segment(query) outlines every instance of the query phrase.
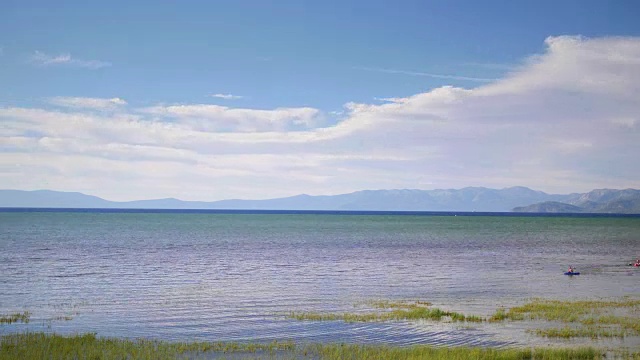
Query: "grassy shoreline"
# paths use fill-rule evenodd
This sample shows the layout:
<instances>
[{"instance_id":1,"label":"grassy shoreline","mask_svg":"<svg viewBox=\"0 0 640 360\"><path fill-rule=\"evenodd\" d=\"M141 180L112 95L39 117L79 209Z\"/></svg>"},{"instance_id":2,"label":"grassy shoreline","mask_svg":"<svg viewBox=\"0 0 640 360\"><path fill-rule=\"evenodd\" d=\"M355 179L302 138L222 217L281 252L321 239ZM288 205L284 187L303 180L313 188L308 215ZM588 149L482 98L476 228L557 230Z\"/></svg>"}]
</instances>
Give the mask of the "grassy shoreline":
<instances>
[{"instance_id":1,"label":"grassy shoreline","mask_svg":"<svg viewBox=\"0 0 640 360\"><path fill-rule=\"evenodd\" d=\"M386 310L382 312L352 313L289 312L288 317L294 319L304 321L330 321L363 322L411 320L423 320L457 322L494 323L510 321L542 320L552 324L558 324L562 326L542 329L534 329L529 331L535 335L552 338L565 338L586 337L594 339L601 338L623 338L627 336L640 336L640 300L636 299L625 298L620 300L594 301L567 301L535 299L523 305L510 308L498 308L495 313L487 317L459 313L430 307L431 303L418 301L414 302L396 302L380 301L369 304L373 307ZM621 316L615 312L624 311L626 316Z\"/></svg>"},{"instance_id":2,"label":"grassy shoreline","mask_svg":"<svg viewBox=\"0 0 640 360\"><path fill-rule=\"evenodd\" d=\"M639 349L625 350L607 349L600 346L488 348L459 346L436 347L423 345L407 346L368 345L327 343L317 344L285 342L259 343L209 342L172 342L156 340L107 338L98 337L93 333L65 336L46 333L17 333L0 336L0 360L11 359L134 359L217 358L330 359L535 359L640 359ZM412 321L417 320L483 323L495 325L506 322L543 321L548 325L543 328L526 330L533 335L548 338L568 339L573 338L593 339L624 338L631 336L640 337L640 300L633 298L623 298L618 300L586 301L566 301L534 299L522 305L506 308L499 308L491 315L483 317L439 309L424 301L377 301L366 303L370 313L289 313L289 318L305 321L343 321L347 322L386 321ZM31 314L26 312L0 315L1 323L28 322Z\"/></svg>"},{"instance_id":3,"label":"grassy shoreline","mask_svg":"<svg viewBox=\"0 0 640 360\"><path fill-rule=\"evenodd\" d=\"M284 359L418 359L484 359L488 360L497 359L503 360L518 359L603 359L607 356L600 350L590 347L568 348L513 348L499 349L472 347L438 347L418 345L407 347L399 347L380 345L333 344L296 344L289 342L275 342L264 344L250 343L198 342L171 342L139 339L134 340L98 337L94 334L65 336L41 333L24 333L0 336L0 360L11 359L42 359L46 358L65 359L132 359L223 358L229 357L246 359L261 358ZM640 353L618 353L615 358L628 359L640 359Z\"/></svg>"}]
</instances>

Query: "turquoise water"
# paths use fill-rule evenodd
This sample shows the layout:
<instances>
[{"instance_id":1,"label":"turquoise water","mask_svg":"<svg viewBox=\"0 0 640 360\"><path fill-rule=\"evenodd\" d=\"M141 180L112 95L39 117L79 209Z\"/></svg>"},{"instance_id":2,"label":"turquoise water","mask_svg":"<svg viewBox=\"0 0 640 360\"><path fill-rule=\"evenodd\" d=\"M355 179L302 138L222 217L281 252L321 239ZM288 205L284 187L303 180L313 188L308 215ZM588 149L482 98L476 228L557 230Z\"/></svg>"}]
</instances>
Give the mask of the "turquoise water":
<instances>
[{"instance_id":1,"label":"turquoise water","mask_svg":"<svg viewBox=\"0 0 640 360\"><path fill-rule=\"evenodd\" d=\"M489 346L526 345L540 343L516 324L501 327L423 322L359 323L298 321L286 318L289 311L369 311L368 300L424 300L442 308L487 316L499 306L513 306L533 297L565 299L640 296L640 270L625 265L640 255L640 218L373 215L285 214L30 212L0 212L0 313L28 310L33 313L30 324L0 325L0 333L28 330L54 331L59 333L94 332L101 336L142 337L172 340L259 341L278 340L407 344L459 344ZM570 264L583 274L574 278L562 275Z\"/></svg>"}]
</instances>

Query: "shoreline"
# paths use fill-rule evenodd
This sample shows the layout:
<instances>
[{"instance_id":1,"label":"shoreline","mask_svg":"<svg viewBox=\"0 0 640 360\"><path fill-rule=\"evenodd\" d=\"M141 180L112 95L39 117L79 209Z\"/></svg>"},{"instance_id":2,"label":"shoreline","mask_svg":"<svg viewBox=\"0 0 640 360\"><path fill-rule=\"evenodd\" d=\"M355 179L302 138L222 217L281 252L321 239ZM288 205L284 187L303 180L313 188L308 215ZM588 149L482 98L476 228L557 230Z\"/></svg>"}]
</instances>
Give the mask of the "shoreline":
<instances>
[{"instance_id":1,"label":"shoreline","mask_svg":"<svg viewBox=\"0 0 640 360\"><path fill-rule=\"evenodd\" d=\"M37 359L51 357L66 359L88 358L95 359L129 358L142 359L172 359L181 358L216 359L220 358L249 359L259 358L282 359L421 359L499 359L505 360L514 359L638 359L640 353L611 349L600 349L592 347L505 348L501 349L459 346L440 346L414 345L409 347L336 343L314 343L298 344L291 342L252 343L228 342L171 342L158 340L136 339L123 339L104 337L98 337L93 333L64 336L44 333L24 333L0 336L0 359Z\"/></svg>"},{"instance_id":2,"label":"shoreline","mask_svg":"<svg viewBox=\"0 0 640 360\"><path fill-rule=\"evenodd\" d=\"M618 299L570 301L536 299L510 308L498 307L496 311L488 316L478 316L442 310L425 301L374 301L366 305L380 311L367 313L291 313L285 320L305 322L383 323L392 324L399 321L458 327L472 331L490 328L497 332L523 331L537 340L524 344L509 344L501 346L441 344L437 345L422 344L404 345L384 343L328 342L296 341L289 339L263 341L252 339L245 341L177 341L158 339L99 336L94 332L85 332L61 334L55 331L18 331L0 335L0 359L21 358L39 358L48 350L50 354L95 353L98 358L192 358L225 358L230 354L241 359L266 356L270 358L314 359L421 358L450 358L515 359L530 358L561 359L636 359L640 357L640 300L636 297L622 297ZM0 316L8 326L30 322L30 311ZM73 319L56 319L68 321Z\"/></svg>"}]
</instances>

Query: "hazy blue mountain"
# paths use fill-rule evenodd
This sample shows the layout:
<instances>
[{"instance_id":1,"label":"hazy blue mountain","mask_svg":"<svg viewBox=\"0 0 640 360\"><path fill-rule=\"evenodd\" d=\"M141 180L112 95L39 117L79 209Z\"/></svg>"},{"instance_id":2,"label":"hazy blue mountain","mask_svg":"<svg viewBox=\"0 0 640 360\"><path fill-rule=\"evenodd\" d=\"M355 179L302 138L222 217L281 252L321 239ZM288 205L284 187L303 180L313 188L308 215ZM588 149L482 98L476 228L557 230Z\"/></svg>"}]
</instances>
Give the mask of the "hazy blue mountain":
<instances>
[{"instance_id":1,"label":"hazy blue mountain","mask_svg":"<svg viewBox=\"0 0 640 360\"><path fill-rule=\"evenodd\" d=\"M382 210L415 211L508 211L513 207L526 205L537 202L564 199L567 195L552 195L522 187L514 187L500 190L477 187L469 187L462 189L421 190L368 190L332 196L312 196L303 194L290 197L264 200L227 200L212 202L183 201L171 198L167 199L145 200L125 202L114 202L79 193L58 192L45 190L35 191L0 190L0 207L102 208L146 208L169 209L255 209L288 210Z\"/></svg>"},{"instance_id":2,"label":"hazy blue mountain","mask_svg":"<svg viewBox=\"0 0 640 360\"><path fill-rule=\"evenodd\" d=\"M555 195L529 189L525 187L514 187L502 189L492 189L480 187L468 187L461 189L414 190L409 189L395 190L368 190L332 196L313 196L304 194L283 198L260 200L244 200L236 199L211 202L185 201L172 198L123 202L108 201L97 197L79 193L42 190L36 191L0 190L0 207L87 208L99 208L194 209L240 209L263 210L337 210L422 211L458 211L503 212L511 211L534 212L640 212L640 191L631 189L623 190L596 190L583 194Z\"/></svg>"},{"instance_id":3,"label":"hazy blue mountain","mask_svg":"<svg viewBox=\"0 0 640 360\"><path fill-rule=\"evenodd\" d=\"M577 206L559 202L553 201L548 201L546 202L538 203L526 206L520 207L516 207L512 210L515 212L523 212L546 213L579 213L584 212L582 208Z\"/></svg>"},{"instance_id":4,"label":"hazy blue mountain","mask_svg":"<svg viewBox=\"0 0 640 360\"><path fill-rule=\"evenodd\" d=\"M582 194L572 194L567 196L561 203L557 202L547 202L537 203L527 206L514 208L513 211L518 212L557 212L588 213L640 213L640 190L630 189L619 190L611 189L597 189L590 192Z\"/></svg>"},{"instance_id":5,"label":"hazy blue mountain","mask_svg":"<svg viewBox=\"0 0 640 360\"><path fill-rule=\"evenodd\" d=\"M577 206L590 207L594 205L598 205L621 200L632 200L640 198L640 190L630 189L619 190L611 189L597 189L583 194L574 194L568 198L566 202Z\"/></svg>"},{"instance_id":6,"label":"hazy blue mountain","mask_svg":"<svg viewBox=\"0 0 640 360\"><path fill-rule=\"evenodd\" d=\"M604 213L636 213L640 214L640 198L635 199L622 199L610 201L603 204L594 209L590 210L591 212Z\"/></svg>"},{"instance_id":7,"label":"hazy blue mountain","mask_svg":"<svg viewBox=\"0 0 640 360\"><path fill-rule=\"evenodd\" d=\"M112 208L114 203L95 196L87 195L77 192L64 192L45 190L28 191L14 190L0 190L0 207L29 207L52 208Z\"/></svg>"}]
</instances>

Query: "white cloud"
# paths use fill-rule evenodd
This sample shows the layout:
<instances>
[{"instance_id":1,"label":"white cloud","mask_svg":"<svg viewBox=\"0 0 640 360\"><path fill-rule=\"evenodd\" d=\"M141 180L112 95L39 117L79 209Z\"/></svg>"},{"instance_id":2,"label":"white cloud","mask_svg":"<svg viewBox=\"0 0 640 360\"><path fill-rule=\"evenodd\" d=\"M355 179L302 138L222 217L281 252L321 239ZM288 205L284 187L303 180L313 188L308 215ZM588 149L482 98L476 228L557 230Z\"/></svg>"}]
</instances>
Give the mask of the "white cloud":
<instances>
[{"instance_id":1,"label":"white cloud","mask_svg":"<svg viewBox=\"0 0 640 360\"><path fill-rule=\"evenodd\" d=\"M392 97L390 98L373 98L376 100L384 102L398 103L402 103L407 101L407 99L405 98Z\"/></svg>"},{"instance_id":2,"label":"white cloud","mask_svg":"<svg viewBox=\"0 0 640 360\"><path fill-rule=\"evenodd\" d=\"M35 64L41 66L50 66L63 65L94 69L109 67L113 64L109 62L97 60L87 60L74 58L68 53L64 53L57 55L52 55L39 51L35 51L30 58L30 61Z\"/></svg>"},{"instance_id":3,"label":"white cloud","mask_svg":"<svg viewBox=\"0 0 640 360\"><path fill-rule=\"evenodd\" d=\"M71 108L105 110L112 109L127 105L126 101L120 98L100 98L78 97L53 97L46 100L51 104L58 106Z\"/></svg>"},{"instance_id":4,"label":"white cloud","mask_svg":"<svg viewBox=\"0 0 640 360\"><path fill-rule=\"evenodd\" d=\"M513 94L525 91L541 91L545 89L556 91L573 91L577 93L593 93L605 96L634 96L640 89L640 84L631 80L638 79L640 75L637 70L640 66L640 47L638 38L625 38L621 37L588 39L577 36L558 36L545 39L547 50L543 55L532 56L525 64L510 74L507 78L481 89L484 94Z\"/></svg>"},{"instance_id":5,"label":"white cloud","mask_svg":"<svg viewBox=\"0 0 640 360\"><path fill-rule=\"evenodd\" d=\"M637 123L640 106L640 38L602 38L556 37L547 39L545 53L530 58L504 78L472 89L445 86L411 96L384 98L373 104L347 103L337 125L324 126L322 111L312 108L250 109L201 104L161 105L135 109L115 101L116 112L92 111L110 105L111 99L60 98L66 108L56 111L34 108L0 107L0 169L0 188L49 188L82 191L115 199L166 197L170 196L187 199L264 198L306 193L327 194L379 188L455 188L467 186L501 187L522 185L550 192L588 191L594 188L640 188L640 168L636 165L640 147L640 128Z\"/></svg>"},{"instance_id":6,"label":"white cloud","mask_svg":"<svg viewBox=\"0 0 640 360\"><path fill-rule=\"evenodd\" d=\"M211 97L218 98L226 100L232 100L241 99L244 97L242 96L229 94L225 94L217 93L219 94L214 94L210 95Z\"/></svg>"},{"instance_id":7,"label":"white cloud","mask_svg":"<svg viewBox=\"0 0 640 360\"><path fill-rule=\"evenodd\" d=\"M194 130L208 131L222 131L253 132L282 131L296 129L310 128L317 122L320 114L319 110L307 107L295 108L278 108L271 110L232 108L217 105L199 104L186 105L157 106L141 109L142 113L153 115L163 118L174 119Z\"/></svg>"}]
</instances>

